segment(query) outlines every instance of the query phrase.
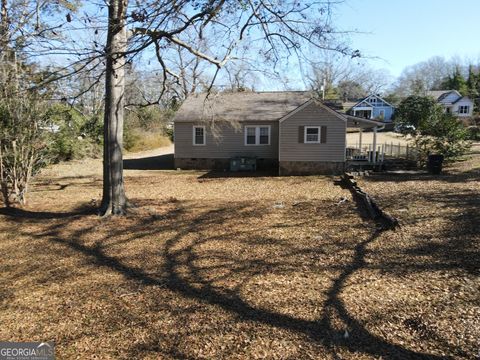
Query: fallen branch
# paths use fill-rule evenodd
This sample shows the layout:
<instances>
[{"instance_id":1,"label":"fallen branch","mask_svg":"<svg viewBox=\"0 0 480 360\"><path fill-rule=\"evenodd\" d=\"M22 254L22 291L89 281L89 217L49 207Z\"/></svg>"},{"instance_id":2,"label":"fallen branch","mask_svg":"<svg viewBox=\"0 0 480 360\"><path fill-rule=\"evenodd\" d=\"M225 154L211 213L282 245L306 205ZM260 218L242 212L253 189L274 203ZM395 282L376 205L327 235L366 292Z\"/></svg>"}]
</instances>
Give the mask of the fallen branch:
<instances>
[{"instance_id":1,"label":"fallen branch","mask_svg":"<svg viewBox=\"0 0 480 360\"><path fill-rule=\"evenodd\" d=\"M367 210L369 216L376 222L381 224L384 229L394 229L400 226L398 220L394 217L380 209L380 208L377 204L372 197L371 197L359 187L353 176L347 173L343 175L342 181L346 186L351 191L352 195L356 201L361 203L363 207Z\"/></svg>"}]
</instances>

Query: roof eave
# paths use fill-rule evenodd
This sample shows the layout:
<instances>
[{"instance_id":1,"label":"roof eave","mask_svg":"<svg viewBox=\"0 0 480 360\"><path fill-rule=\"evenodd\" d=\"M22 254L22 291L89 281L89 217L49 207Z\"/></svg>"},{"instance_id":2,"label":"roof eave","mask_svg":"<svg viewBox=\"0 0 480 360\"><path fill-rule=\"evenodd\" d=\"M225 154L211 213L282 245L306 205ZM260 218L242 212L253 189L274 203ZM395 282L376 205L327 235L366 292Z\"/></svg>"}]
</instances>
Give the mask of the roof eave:
<instances>
[{"instance_id":1,"label":"roof eave","mask_svg":"<svg viewBox=\"0 0 480 360\"><path fill-rule=\"evenodd\" d=\"M345 116L347 120L355 121L361 123L372 125L374 125L370 127L384 126L385 124L385 123L380 121L369 119L362 118L350 115L345 115Z\"/></svg>"}]
</instances>

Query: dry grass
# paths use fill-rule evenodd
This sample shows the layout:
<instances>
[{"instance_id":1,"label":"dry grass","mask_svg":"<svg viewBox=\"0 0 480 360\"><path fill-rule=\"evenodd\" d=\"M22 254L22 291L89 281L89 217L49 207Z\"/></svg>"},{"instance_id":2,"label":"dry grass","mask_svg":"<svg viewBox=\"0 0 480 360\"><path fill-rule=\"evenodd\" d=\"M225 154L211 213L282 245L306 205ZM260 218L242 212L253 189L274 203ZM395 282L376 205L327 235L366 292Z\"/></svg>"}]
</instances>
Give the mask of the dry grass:
<instances>
[{"instance_id":1,"label":"dry grass","mask_svg":"<svg viewBox=\"0 0 480 360\"><path fill-rule=\"evenodd\" d=\"M126 147L129 152L138 152L165 147L171 145L170 139L161 132L153 130L149 131L141 129L131 129L128 139L125 144Z\"/></svg>"},{"instance_id":2,"label":"dry grass","mask_svg":"<svg viewBox=\"0 0 480 360\"><path fill-rule=\"evenodd\" d=\"M12 213L4 210L0 214L1 285L0 338L6 340L56 340L58 358L245 359L355 359L474 358L479 350L480 324L480 305L478 213L480 158L450 168L447 175L435 178L410 175L400 178L387 176L366 178L360 182L389 211L400 218L403 227L398 232L378 232L372 223L362 219L352 200L337 205L338 199L351 196L327 177L249 178L212 178L196 172L127 171L126 185L129 196L139 207L126 218L102 219L87 213L93 209L85 204L100 197L101 185L99 161L87 161L64 164L48 169L35 183L29 207Z\"/></svg>"}]
</instances>

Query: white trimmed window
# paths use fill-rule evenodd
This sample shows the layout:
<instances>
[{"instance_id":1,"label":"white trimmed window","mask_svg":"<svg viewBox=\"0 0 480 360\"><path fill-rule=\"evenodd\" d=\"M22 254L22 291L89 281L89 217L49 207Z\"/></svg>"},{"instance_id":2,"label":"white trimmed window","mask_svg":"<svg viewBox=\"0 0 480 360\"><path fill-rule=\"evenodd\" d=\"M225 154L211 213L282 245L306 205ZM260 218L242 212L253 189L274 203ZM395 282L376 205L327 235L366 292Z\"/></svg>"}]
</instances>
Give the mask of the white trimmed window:
<instances>
[{"instance_id":1,"label":"white trimmed window","mask_svg":"<svg viewBox=\"0 0 480 360\"><path fill-rule=\"evenodd\" d=\"M469 114L469 106L467 105L461 105L463 106L459 106L458 111L459 114Z\"/></svg>"},{"instance_id":2,"label":"white trimmed window","mask_svg":"<svg viewBox=\"0 0 480 360\"><path fill-rule=\"evenodd\" d=\"M304 132L304 143L320 143L320 127L306 126L305 125Z\"/></svg>"},{"instance_id":3,"label":"white trimmed window","mask_svg":"<svg viewBox=\"0 0 480 360\"><path fill-rule=\"evenodd\" d=\"M204 145L206 145L206 136L205 127L203 126L193 126L193 145L199 146Z\"/></svg>"},{"instance_id":4,"label":"white trimmed window","mask_svg":"<svg viewBox=\"0 0 480 360\"><path fill-rule=\"evenodd\" d=\"M245 145L249 146L252 145L270 145L271 131L271 126L245 126Z\"/></svg>"}]
</instances>

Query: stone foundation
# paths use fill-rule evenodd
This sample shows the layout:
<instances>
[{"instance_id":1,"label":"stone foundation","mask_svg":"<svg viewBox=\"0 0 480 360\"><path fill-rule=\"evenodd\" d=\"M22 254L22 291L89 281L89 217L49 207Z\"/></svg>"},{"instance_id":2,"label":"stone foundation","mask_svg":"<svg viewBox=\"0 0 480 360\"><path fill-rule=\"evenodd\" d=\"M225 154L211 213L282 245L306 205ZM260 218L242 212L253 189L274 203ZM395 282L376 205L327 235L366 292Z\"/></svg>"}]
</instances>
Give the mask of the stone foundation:
<instances>
[{"instance_id":1,"label":"stone foundation","mask_svg":"<svg viewBox=\"0 0 480 360\"><path fill-rule=\"evenodd\" d=\"M230 167L230 159L196 158L174 158L175 168L179 168L185 170L208 170L229 171ZM278 168L278 160L274 159L257 159L257 170L270 170Z\"/></svg>"},{"instance_id":2,"label":"stone foundation","mask_svg":"<svg viewBox=\"0 0 480 360\"><path fill-rule=\"evenodd\" d=\"M345 162L336 162L296 161L281 161L279 164L279 173L281 176L296 175L340 175L344 173L345 169Z\"/></svg>"}]
</instances>

